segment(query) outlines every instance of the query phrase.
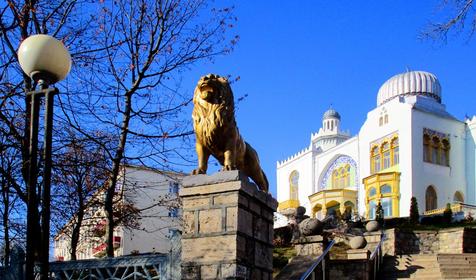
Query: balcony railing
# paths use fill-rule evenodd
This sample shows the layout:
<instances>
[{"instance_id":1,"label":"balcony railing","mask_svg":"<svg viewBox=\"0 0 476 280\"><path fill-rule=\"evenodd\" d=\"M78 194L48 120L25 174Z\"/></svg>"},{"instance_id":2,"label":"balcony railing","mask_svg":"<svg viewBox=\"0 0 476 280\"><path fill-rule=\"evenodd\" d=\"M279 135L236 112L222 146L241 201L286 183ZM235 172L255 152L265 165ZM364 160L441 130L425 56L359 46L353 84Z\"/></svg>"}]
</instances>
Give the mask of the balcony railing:
<instances>
[{"instance_id":1,"label":"balcony railing","mask_svg":"<svg viewBox=\"0 0 476 280\"><path fill-rule=\"evenodd\" d=\"M106 243L102 243L96 247L93 248L92 251L94 257L101 257L105 255L106 253L107 244ZM119 247L120 247L121 241L121 237L117 236L114 236L113 239L113 248L116 249Z\"/></svg>"},{"instance_id":2,"label":"balcony railing","mask_svg":"<svg viewBox=\"0 0 476 280\"><path fill-rule=\"evenodd\" d=\"M430 210L424 212L424 215L432 215L443 214L446 208L447 207L442 207L444 208L441 208ZM463 206L461 203L451 204L451 209L453 213L460 212L462 211L463 207Z\"/></svg>"}]
</instances>

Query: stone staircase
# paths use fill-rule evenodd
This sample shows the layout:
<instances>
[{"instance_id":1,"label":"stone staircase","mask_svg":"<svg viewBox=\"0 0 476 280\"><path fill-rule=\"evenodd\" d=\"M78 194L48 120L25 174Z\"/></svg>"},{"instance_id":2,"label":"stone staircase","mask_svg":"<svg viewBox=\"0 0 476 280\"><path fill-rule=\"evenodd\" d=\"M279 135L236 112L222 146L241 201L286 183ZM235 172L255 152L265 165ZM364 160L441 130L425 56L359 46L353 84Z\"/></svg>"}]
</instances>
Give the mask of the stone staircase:
<instances>
[{"instance_id":1,"label":"stone staircase","mask_svg":"<svg viewBox=\"0 0 476 280\"><path fill-rule=\"evenodd\" d=\"M476 279L476 254L411 254L409 255L405 255L390 257L385 257L381 270L379 279L426 279L430 280L441 279Z\"/></svg>"},{"instance_id":2,"label":"stone staircase","mask_svg":"<svg viewBox=\"0 0 476 280\"><path fill-rule=\"evenodd\" d=\"M438 262L440 266L440 270L444 279L476 279L476 254L438 254Z\"/></svg>"},{"instance_id":3,"label":"stone staircase","mask_svg":"<svg viewBox=\"0 0 476 280\"><path fill-rule=\"evenodd\" d=\"M430 280L439 279L443 279L439 264L437 260L437 255L411 254L413 255L405 255L390 257L385 257L380 274L380 279L408 279L412 278L417 279L426 279Z\"/></svg>"}]
</instances>

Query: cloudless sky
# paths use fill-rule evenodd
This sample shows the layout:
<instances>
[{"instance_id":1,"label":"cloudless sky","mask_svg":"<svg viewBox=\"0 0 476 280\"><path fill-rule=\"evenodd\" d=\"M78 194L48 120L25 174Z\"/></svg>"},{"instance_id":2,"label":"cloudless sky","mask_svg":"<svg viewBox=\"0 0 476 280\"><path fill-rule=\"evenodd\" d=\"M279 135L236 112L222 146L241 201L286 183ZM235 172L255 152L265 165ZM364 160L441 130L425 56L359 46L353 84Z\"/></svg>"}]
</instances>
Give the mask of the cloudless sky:
<instances>
[{"instance_id":1,"label":"cloudless sky","mask_svg":"<svg viewBox=\"0 0 476 280\"><path fill-rule=\"evenodd\" d=\"M419 40L420 33L430 22L445 19L445 13L438 10L441 0L421 1L234 1L235 13L238 18L237 26L230 31L240 36L240 41L231 54L217 58L214 63L195 67L183 78L183 86L191 95L200 75L211 73L242 78L231 86L236 99L248 95L238 106L236 117L241 134L259 153L261 163L270 183L270 191L276 196L276 162L287 158L309 145L310 135L321 127L322 114L332 105L341 115L341 129L349 129L352 135L357 134L369 111L375 108L378 89L387 79L408 69L427 71L436 74L442 86L442 100L449 112L459 119L476 114L476 38L468 42L467 36L449 37L447 44ZM224 1L217 1L221 6ZM208 173L216 171L211 168Z\"/></svg>"}]
</instances>

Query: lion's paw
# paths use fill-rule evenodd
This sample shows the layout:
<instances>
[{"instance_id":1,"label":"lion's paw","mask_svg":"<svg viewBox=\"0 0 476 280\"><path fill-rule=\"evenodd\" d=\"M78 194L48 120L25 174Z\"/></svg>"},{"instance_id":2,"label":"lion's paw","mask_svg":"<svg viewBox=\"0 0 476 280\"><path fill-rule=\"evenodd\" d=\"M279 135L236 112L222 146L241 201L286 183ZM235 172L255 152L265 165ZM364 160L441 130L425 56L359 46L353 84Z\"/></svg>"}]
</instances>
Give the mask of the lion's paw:
<instances>
[{"instance_id":1,"label":"lion's paw","mask_svg":"<svg viewBox=\"0 0 476 280\"><path fill-rule=\"evenodd\" d=\"M222 171L230 171L238 169L235 167L237 166L228 165L224 165L221 170Z\"/></svg>"},{"instance_id":2,"label":"lion's paw","mask_svg":"<svg viewBox=\"0 0 476 280\"><path fill-rule=\"evenodd\" d=\"M197 168L198 169L194 169L192 172L192 175L205 174L206 174L206 171L205 171L201 169Z\"/></svg>"}]
</instances>

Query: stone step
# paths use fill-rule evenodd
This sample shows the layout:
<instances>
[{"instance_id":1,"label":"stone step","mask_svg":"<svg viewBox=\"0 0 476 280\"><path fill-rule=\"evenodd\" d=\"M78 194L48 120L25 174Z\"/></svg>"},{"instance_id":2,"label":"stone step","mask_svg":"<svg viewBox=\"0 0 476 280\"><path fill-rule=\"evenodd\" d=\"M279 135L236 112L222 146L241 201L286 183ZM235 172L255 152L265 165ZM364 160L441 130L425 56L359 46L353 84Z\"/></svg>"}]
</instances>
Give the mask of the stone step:
<instances>
[{"instance_id":1,"label":"stone step","mask_svg":"<svg viewBox=\"0 0 476 280\"><path fill-rule=\"evenodd\" d=\"M441 272L446 274L457 273L463 272L467 274L471 274L475 276L476 276L476 268L463 268L465 269L457 268L441 268Z\"/></svg>"},{"instance_id":2,"label":"stone step","mask_svg":"<svg viewBox=\"0 0 476 280\"><path fill-rule=\"evenodd\" d=\"M442 274L443 279L476 279L476 276L473 274L458 273L454 273L452 274Z\"/></svg>"},{"instance_id":3,"label":"stone step","mask_svg":"<svg viewBox=\"0 0 476 280\"><path fill-rule=\"evenodd\" d=\"M466 260L458 259L451 260L447 259L443 260L438 260L438 263L443 264L464 264L471 265L476 263L476 262L471 262Z\"/></svg>"},{"instance_id":4,"label":"stone step","mask_svg":"<svg viewBox=\"0 0 476 280\"><path fill-rule=\"evenodd\" d=\"M274 279L277 280L289 280L300 279L300 278L316 260L319 256L315 256L309 255L311 256L297 256L291 259L291 260L279 273Z\"/></svg>"}]
</instances>

